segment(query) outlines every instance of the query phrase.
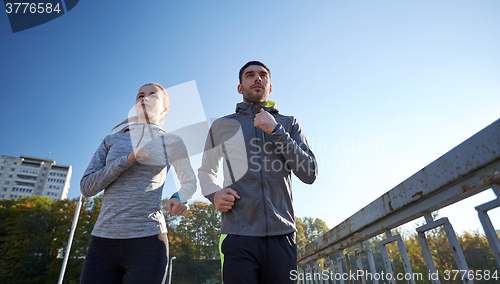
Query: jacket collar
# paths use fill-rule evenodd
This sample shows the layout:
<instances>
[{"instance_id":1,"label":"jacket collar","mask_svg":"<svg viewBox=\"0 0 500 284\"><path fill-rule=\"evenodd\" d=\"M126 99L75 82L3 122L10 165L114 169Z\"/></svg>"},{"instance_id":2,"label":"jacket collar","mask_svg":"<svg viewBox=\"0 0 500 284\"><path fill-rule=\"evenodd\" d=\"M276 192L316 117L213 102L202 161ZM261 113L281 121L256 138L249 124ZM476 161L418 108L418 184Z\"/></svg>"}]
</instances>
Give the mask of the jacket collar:
<instances>
[{"instance_id":1,"label":"jacket collar","mask_svg":"<svg viewBox=\"0 0 500 284\"><path fill-rule=\"evenodd\" d=\"M136 132L142 132L144 128L144 133L147 133L151 131L154 131L162 133L167 133L166 131L159 126L155 124L151 123L143 123L139 124L136 124L128 126L124 131L124 132L128 132L129 131L133 133Z\"/></svg>"},{"instance_id":2,"label":"jacket collar","mask_svg":"<svg viewBox=\"0 0 500 284\"><path fill-rule=\"evenodd\" d=\"M254 107L255 103L247 103L241 102L236 105L236 108L235 113L253 114ZM264 110L269 112L272 113L279 113L279 111L274 102L270 101L267 101L267 104L264 106L259 106L255 109L258 113L262 107Z\"/></svg>"}]
</instances>

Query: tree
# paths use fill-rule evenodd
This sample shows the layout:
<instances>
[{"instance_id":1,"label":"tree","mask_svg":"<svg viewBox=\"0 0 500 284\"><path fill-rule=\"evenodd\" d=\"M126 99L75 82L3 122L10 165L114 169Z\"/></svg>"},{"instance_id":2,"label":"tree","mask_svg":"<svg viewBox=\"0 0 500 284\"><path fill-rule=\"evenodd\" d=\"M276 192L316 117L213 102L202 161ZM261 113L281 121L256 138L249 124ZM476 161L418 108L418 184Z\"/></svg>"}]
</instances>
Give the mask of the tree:
<instances>
[{"instance_id":1,"label":"tree","mask_svg":"<svg viewBox=\"0 0 500 284\"><path fill-rule=\"evenodd\" d=\"M471 232L465 232L461 235L457 235L458 242L462 250L469 269L474 271L479 270L485 271L488 270L492 272L498 270L493 254L489 246L486 236L481 234L476 230ZM426 232L427 241L437 270L438 270L441 283L462 283L462 281L443 280L444 271L449 270L458 269L449 244L448 239L443 227L440 227ZM424 276L420 283L432 283L428 278L428 269L423 256L417 232L405 232L402 236L408 255L409 260L413 273L420 273ZM475 281L475 283L497 283L496 279L483 280L479 281ZM396 265L397 272L403 272L402 265ZM436 211L433 215L433 219L440 219ZM417 223L416 226L420 226L424 224Z\"/></svg>"},{"instance_id":2,"label":"tree","mask_svg":"<svg viewBox=\"0 0 500 284\"><path fill-rule=\"evenodd\" d=\"M28 198L24 197L19 199L0 200L0 256L0 283L56 283L59 275L73 219L77 205L77 199L53 201L46 197L34 197ZM90 234L100 209L100 197L84 200L79 222L76 230L65 276L64 283L78 283L83 262L83 258L86 253L90 239Z\"/></svg>"},{"instance_id":3,"label":"tree","mask_svg":"<svg viewBox=\"0 0 500 284\"><path fill-rule=\"evenodd\" d=\"M55 283L59 275L77 203L77 199L54 201L44 197L33 197L0 201L0 283ZM220 214L213 205L203 202L193 202L184 218L165 213L168 231L170 256L177 256L174 266L174 278L177 283L201 283L210 279L220 279L220 264L218 248L219 240ZM102 195L84 199L64 279L65 284L79 284L81 270L90 240L92 231L101 207ZM477 231L471 231L457 236L470 270L498 271L497 265L485 236ZM440 273L441 283L462 283L455 281L445 281L442 276L445 269L457 269L445 232L441 227L425 233L436 266ZM395 234L400 233L405 244L413 273L420 273L425 277L417 283L429 283L427 267L422 255L417 232L402 232L396 228ZM297 233L296 237L298 249L327 232L328 228L322 220L305 217L296 219ZM383 237L379 236L365 242L365 246L370 246L372 250L377 272L385 271L379 244ZM387 246L394 272L399 274L403 269L397 246L393 243ZM352 269L356 269L354 251L358 245L345 250L351 261ZM369 268L365 253L361 257L364 269ZM476 281L475 283L497 283L496 279ZM342 251L328 257L333 260L340 256Z\"/></svg>"},{"instance_id":4,"label":"tree","mask_svg":"<svg viewBox=\"0 0 500 284\"><path fill-rule=\"evenodd\" d=\"M296 236L296 240L297 248L299 249L303 247L308 243L306 235L307 225L303 223L301 219L297 217L295 217L296 229L297 229Z\"/></svg>"},{"instance_id":5,"label":"tree","mask_svg":"<svg viewBox=\"0 0 500 284\"><path fill-rule=\"evenodd\" d=\"M202 282L209 279L220 279L220 265L218 245L219 245L220 219L220 214L213 205L205 202L196 201L189 205L189 209L184 217L173 217L170 214L166 216L169 226L169 242L170 256L176 256L174 273L174 277L188 279L192 282Z\"/></svg>"},{"instance_id":6,"label":"tree","mask_svg":"<svg viewBox=\"0 0 500 284\"><path fill-rule=\"evenodd\" d=\"M81 272L90 241L91 237L91 233L97 220L101 208L102 200L102 194L89 198L83 198L78 221L74 236L64 277L64 283L79 283ZM59 226L57 230L61 235L58 242L59 250L59 257L53 260L47 268L48 273L53 276L50 283L56 283L62 266L64 256L66 252L67 244L76 208L78 203L77 199L69 200L67 205L59 208L57 204L61 201L54 201L53 206L56 206L54 217L58 220Z\"/></svg>"},{"instance_id":7,"label":"tree","mask_svg":"<svg viewBox=\"0 0 500 284\"><path fill-rule=\"evenodd\" d=\"M306 244L311 242L328 231L328 227L324 221L318 218L314 219L310 217L306 217L300 218L295 217L296 223L297 233L296 238L297 246L299 249L306 245Z\"/></svg>"},{"instance_id":8,"label":"tree","mask_svg":"<svg viewBox=\"0 0 500 284\"><path fill-rule=\"evenodd\" d=\"M218 259L219 257L218 247L220 226L220 214L212 204L205 203L205 202L196 201L191 204L185 216L181 219L177 228L178 233L193 243L193 259Z\"/></svg>"},{"instance_id":9,"label":"tree","mask_svg":"<svg viewBox=\"0 0 500 284\"><path fill-rule=\"evenodd\" d=\"M0 207L1 222L0 229L0 253L3 257L0 260L0 274L2 282L11 283L44 283L48 277L46 267L58 256L62 234L60 231L58 222L61 219L55 216L54 209L60 209L57 207L68 203L65 201L59 201L56 207L50 198L42 197L35 197L29 198L23 197L22 199L2 201Z\"/></svg>"},{"instance_id":10,"label":"tree","mask_svg":"<svg viewBox=\"0 0 500 284\"><path fill-rule=\"evenodd\" d=\"M464 232L462 235L458 236L458 240L461 246L466 260L468 264L470 270L484 270L482 271L488 270L492 272L498 269L494 256L491 250L486 236L481 234L477 231L473 231L471 232Z\"/></svg>"}]
</instances>

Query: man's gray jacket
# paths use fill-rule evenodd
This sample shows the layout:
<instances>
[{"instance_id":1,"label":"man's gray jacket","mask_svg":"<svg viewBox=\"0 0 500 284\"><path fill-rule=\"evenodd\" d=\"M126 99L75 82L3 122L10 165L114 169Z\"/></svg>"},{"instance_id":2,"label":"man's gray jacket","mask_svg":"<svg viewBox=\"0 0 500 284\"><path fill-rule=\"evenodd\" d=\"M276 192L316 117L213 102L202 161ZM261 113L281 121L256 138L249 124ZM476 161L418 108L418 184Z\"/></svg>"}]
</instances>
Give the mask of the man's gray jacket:
<instances>
[{"instance_id":1,"label":"man's gray jacket","mask_svg":"<svg viewBox=\"0 0 500 284\"><path fill-rule=\"evenodd\" d=\"M238 103L235 113L216 120L211 126L206 142L201 166L198 173L203 195L213 203L215 192L221 189L217 182L217 173L219 169L220 160L223 159L223 188L228 187L236 191L241 198L236 200L231 210L222 213L222 222L221 233L249 236L270 236L287 234L295 231L295 220L292 201L291 175L292 171L303 183L312 184L317 177L317 165L315 157L309 147L304 134L295 117L281 115L273 102L269 101L264 109L274 117L278 125L270 135L253 125L255 116L260 111L261 106L254 108L254 103Z\"/></svg>"}]
</instances>

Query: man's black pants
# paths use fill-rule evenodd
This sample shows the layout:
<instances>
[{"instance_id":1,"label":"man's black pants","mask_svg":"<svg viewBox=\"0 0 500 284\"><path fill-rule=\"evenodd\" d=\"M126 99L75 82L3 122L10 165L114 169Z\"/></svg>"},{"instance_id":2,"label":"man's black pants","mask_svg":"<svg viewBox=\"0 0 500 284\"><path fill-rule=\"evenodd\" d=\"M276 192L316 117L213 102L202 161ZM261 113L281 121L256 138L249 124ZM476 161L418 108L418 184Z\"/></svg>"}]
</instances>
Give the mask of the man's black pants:
<instances>
[{"instance_id":1,"label":"man's black pants","mask_svg":"<svg viewBox=\"0 0 500 284\"><path fill-rule=\"evenodd\" d=\"M276 284L296 284L296 280L291 280L291 270L297 270L297 249L295 239L295 233L291 233L286 235L257 237L234 235L222 235L220 245L222 268L223 283L226 284L261 284L265 283Z\"/></svg>"}]
</instances>

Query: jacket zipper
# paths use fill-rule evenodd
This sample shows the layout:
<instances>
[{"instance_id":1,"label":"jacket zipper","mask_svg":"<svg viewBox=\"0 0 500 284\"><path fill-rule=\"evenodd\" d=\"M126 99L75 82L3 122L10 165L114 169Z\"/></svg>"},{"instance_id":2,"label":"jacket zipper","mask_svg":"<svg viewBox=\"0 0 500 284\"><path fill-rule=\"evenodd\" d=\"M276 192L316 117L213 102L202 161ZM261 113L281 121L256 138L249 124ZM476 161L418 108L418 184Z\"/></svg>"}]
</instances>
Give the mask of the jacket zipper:
<instances>
[{"instance_id":1,"label":"jacket zipper","mask_svg":"<svg viewBox=\"0 0 500 284\"><path fill-rule=\"evenodd\" d=\"M260 168L260 178L261 190L263 201L264 210L265 224L265 228L266 236L268 233L268 220L267 209L265 192L264 187L263 170L262 159L263 153L264 133L262 133L262 140L260 144L261 148L259 160ZM259 138L258 132L263 130L261 130L256 127L254 127L255 131L255 138ZM253 118L252 122L255 118L256 114L256 109L251 110L253 114Z\"/></svg>"},{"instance_id":2,"label":"jacket zipper","mask_svg":"<svg viewBox=\"0 0 500 284\"><path fill-rule=\"evenodd\" d=\"M144 131L145 125L143 125L142 132L141 136L135 148L137 148L140 144L142 140L144 135Z\"/></svg>"}]
</instances>

